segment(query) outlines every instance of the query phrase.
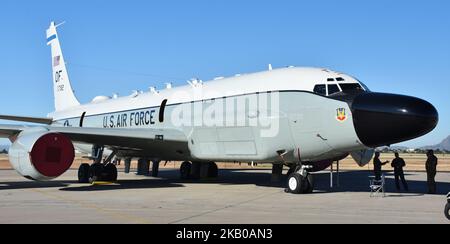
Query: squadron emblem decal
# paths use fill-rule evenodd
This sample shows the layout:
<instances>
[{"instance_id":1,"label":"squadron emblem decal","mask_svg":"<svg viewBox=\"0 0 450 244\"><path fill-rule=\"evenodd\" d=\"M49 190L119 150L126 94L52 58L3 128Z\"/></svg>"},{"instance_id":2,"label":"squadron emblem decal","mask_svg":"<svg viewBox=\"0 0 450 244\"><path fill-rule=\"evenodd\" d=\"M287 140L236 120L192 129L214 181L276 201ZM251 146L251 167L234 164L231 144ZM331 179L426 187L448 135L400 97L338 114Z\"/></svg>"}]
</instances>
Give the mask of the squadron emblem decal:
<instances>
[{"instance_id":1,"label":"squadron emblem decal","mask_svg":"<svg viewBox=\"0 0 450 244\"><path fill-rule=\"evenodd\" d=\"M347 119L348 118L346 113L346 109L344 108L340 108L338 109L337 110L337 114L336 119L340 122L345 122Z\"/></svg>"}]
</instances>

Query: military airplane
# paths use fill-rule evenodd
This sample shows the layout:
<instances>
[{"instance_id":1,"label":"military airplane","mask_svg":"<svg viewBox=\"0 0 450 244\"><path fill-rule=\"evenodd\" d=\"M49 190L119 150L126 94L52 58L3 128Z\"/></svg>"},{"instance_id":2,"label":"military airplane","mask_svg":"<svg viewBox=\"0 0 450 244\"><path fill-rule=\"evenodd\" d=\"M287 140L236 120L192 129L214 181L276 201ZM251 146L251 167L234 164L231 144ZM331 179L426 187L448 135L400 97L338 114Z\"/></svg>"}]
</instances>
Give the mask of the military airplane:
<instances>
[{"instance_id":1,"label":"military airplane","mask_svg":"<svg viewBox=\"0 0 450 244\"><path fill-rule=\"evenodd\" d=\"M289 167L287 190L292 193L310 193L314 191L313 173L328 168L335 161L351 155L361 167L368 164L376 147L394 144L422 136L433 130L438 125L438 113L435 107L427 101L408 96L373 92L364 83L349 75L322 68L288 67L250 74L242 74L227 78L219 77L206 83L198 79L189 80L186 85L177 87L169 85L163 89L150 88L148 92L136 91L128 96L98 96L88 103L80 104L73 91L62 52L57 31L58 26L53 21L47 31L47 44L51 47L55 111L50 113L46 118L1 115L0 119L12 121L29 122L24 125L0 125L0 137L9 138L12 143L9 152L10 163L18 173L31 180L44 181L55 179L65 173L73 164L76 150L89 154L91 163L81 164L77 179L83 184L99 180L117 181L117 169L113 161L123 159L128 163L133 159L139 159L140 163L152 161L157 175L159 161L181 161L180 173L181 179L197 179L205 177L218 177L218 168L216 162L232 163L241 162L253 162L261 164L272 164L275 171L281 172L284 165Z\"/></svg>"}]
</instances>

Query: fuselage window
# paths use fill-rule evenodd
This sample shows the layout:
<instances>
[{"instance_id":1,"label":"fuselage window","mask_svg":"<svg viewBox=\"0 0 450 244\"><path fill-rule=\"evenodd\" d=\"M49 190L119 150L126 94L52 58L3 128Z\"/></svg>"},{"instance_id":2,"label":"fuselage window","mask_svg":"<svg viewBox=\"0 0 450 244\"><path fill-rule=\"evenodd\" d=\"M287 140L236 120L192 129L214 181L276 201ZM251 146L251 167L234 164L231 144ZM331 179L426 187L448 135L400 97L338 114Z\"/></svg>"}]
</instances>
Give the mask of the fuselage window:
<instances>
[{"instance_id":1,"label":"fuselage window","mask_svg":"<svg viewBox=\"0 0 450 244\"><path fill-rule=\"evenodd\" d=\"M330 85L329 83L328 88L328 94L329 96L340 92L340 90L338 86L339 85L332 84L334 85Z\"/></svg>"},{"instance_id":2,"label":"fuselage window","mask_svg":"<svg viewBox=\"0 0 450 244\"><path fill-rule=\"evenodd\" d=\"M314 89L314 93L321 95L326 96L326 85L316 85Z\"/></svg>"},{"instance_id":3,"label":"fuselage window","mask_svg":"<svg viewBox=\"0 0 450 244\"><path fill-rule=\"evenodd\" d=\"M168 100L166 98L162 103L160 108L159 115L159 122L162 123L164 122L164 117L165 111L167 104Z\"/></svg>"},{"instance_id":4,"label":"fuselage window","mask_svg":"<svg viewBox=\"0 0 450 244\"><path fill-rule=\"evenodd\" d=\"M342 92L355 91L363 91L364 89L357 83L352 83L350 84L340 84L341 88L344 91Z\"/></svg>"}]
</instances>

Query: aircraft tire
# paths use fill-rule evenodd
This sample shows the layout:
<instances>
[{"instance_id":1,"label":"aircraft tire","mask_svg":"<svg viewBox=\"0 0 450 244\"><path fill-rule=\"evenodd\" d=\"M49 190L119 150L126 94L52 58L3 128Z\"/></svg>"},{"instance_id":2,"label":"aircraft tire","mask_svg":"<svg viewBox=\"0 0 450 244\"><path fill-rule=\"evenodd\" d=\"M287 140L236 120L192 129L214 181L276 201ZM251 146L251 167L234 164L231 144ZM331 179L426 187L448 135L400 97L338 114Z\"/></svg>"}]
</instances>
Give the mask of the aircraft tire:
<instances>
[{"instance_id":1,"label":"aircraft tire","mask_svg":"<svg viewBox=\"0 0 450 244\"><path fill-rule=\"evenodd\" d=\"M303 193L308 194L313 193L314 191L314 178L312 174L308 174L308 176L303 180L305 180L304 184L305 188L303 192Z\"/></svg>"},{"instance_id":2,"label":"aircraft tire","mask_svg":"<svg viewBox=\"0 0 450 244\"><path fill-rule=\"evenodd\" d=\"M445 209L445 216L448 217L446 218L450 220L450 203L447 203Z\"/></svg>"},{"instance_id":3,"label":"aircraft tire","mask_svg":"<svg viewBox=\"0 0 450 244\"><path fill-rule=\"evenodd\" d=\"M300 194L304 192L304 185L305 181L303 176L302 176L298 173L292 173L288 178L288 192L294 194Z\"/></svg>"},{"instance_id":4,"label":"aircraft tire","mask_svg":"<svg viewBox=\"0 0 450 244\"><path fill-rule=\"evenodd\" d=\"M97 163L90 166L89 177L89 181L90 183L94 183L96 181L102 180L103 166L102 164Z\"/></svg>"},{"instance_id":5,"label":"aircraft tire","mask_svg":"<svg viewBox=\"0 0 450 244\"><path fill-rule=\"evenodd\" d=\"M189 162L183 162L180 168L180 177L182 180L186 180L190 178L192 168L192 164Z\"/></svg>"},{"instance_id":6,"label":"aircraft tire","mask_svg":"<svg viewBox=\"0 0 450 244\"><path fill-rule=\"evenodd\" d=\"M90 173L90 165L86 163L85 163L81 165L80 166L78 170L78 182L82 184L89 183Z\"/></svg>"},{"instance_id":7,"label":"aircraft tire","mask_svg":"<svg viewBox=\"0 0 450 244\"><path fill-rule=\"evenodd\" d=\"M116 181L117 181L118 176L118 172L117 167L113 164L108 164L103 168L103 172L104 180L113 182Z\"/></svg>"},{"instance_id":8,"label":"aircraft tire","mask_svg":"<svg viewBox=\"0 0 450 244\"><path fill-rule=\"evenodd\" d=\"M200 162L192 162L191 167L192 165L191 170L191 172L190 179L197 180L199 180L201 177L201 169L202 163Z\"/></svg>"},{"instance_id":9,"label":"aircraft tire","mask_svg":"<svg viewBox=\"0 0 450 244\"><path fill-rule=\"evenodd\" d=\"M219 170L217 164L213 162L210 162L208 166L208 178L217 178L218 176L218 172Z\"/></svg>"}]
</instances>

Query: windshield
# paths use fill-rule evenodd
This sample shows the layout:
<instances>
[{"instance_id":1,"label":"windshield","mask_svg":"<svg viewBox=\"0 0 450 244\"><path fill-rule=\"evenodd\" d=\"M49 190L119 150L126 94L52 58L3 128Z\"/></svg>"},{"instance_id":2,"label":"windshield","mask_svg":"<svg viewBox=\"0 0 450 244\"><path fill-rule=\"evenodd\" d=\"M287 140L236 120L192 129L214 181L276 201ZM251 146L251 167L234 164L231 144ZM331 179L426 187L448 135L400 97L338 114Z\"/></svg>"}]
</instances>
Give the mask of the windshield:
<instances>
[{"instance_id":1,"label":"windshield","mask_svg":"<svg viewBox=\"0 0 450 244\"><path fill-rule=\"evenodd\" d=\"M351 78L355 79L358 83L359 81L359 84L363 87L366 92L371 92L371 90L367 87L369 86L367 86L362 82L358 79L354 77Z\"/></svg>"},{"instance_id":2,"label":"windshield","mask_svg":"<svg viewBox=\"0 0 450 244\"><path fill-rule=\"evenodd\" d=\"M329 84L328 87L328 95L330 96L337 93L341 92L341 91L338 86L337 84Z\"/></svg>"},{"instance_id":3,"label":"windshield","mask_svg":"<svg viewBox=\"0 0 450 244\"><path fill-rule=\"evenodd\" d=\"M370 92L371 90L367 87L369 86L367 86L362 82L358 80L358 81L362 86L366 92Z\"/></svg>"},{"instance_id":4,"label":"windshield","mask_svg":"<svg viewBox=\"0 0 450 244\"><path fill-rule=\"evenodd\" d=\"M354 90L359 91L364 91L363 87L360 84L356 83L341 84L343 83L339 84L343 92L356 91Z\"/></svg>"}]
</instances>

